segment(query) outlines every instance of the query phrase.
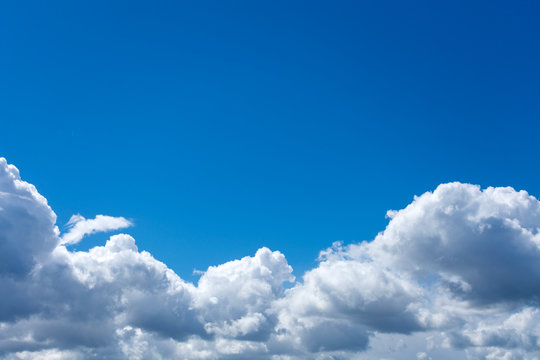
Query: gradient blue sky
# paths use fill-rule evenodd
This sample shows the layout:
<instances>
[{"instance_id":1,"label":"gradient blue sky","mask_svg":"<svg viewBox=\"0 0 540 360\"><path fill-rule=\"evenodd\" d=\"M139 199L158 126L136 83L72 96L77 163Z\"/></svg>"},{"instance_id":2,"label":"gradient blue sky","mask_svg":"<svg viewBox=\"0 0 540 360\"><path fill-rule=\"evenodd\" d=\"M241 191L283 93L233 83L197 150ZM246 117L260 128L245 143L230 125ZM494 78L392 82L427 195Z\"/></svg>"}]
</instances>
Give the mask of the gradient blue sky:
<instances>
[{"instance_id":1,"label":"gradient blue sky","mask_svg":"<svg viewBox=\"0 0 540 360\"><path fill-rule=\"evenodd\" d=\"M187 280L192 271L250 254L263 245L285 253L297 276L310 266L320 251L339 239L348 243L372 238L386 226L385 210L403 208L416 195L435 188L439 183L457 180L488 186L511 186L539 196L540 45L539 2L531 1L380 2L256 1L211 2L69 1L8 1L0 5L0 154L22 170L22 178L36 185L55 210L62 226L74 212L89 218L99 214L128 217L137 224L130 231L141 249L148 250ZM104 243L105 235L83 239L82 247Z\"/></svg>"}]
</instances>

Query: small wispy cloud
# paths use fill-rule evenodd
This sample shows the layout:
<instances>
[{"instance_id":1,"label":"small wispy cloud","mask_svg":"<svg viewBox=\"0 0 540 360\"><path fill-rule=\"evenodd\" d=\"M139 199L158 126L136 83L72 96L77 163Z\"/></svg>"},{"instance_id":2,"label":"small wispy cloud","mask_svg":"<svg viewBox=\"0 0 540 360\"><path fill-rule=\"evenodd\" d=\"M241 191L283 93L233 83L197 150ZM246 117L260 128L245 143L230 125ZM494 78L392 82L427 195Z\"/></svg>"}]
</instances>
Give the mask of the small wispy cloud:
<instances>
[{"instance_id":1,"label":"small wispy cloud","mask_svg":"<svg viewBox=\"0 0 540 360\"><path fill-rule=\"evenodd\" d=\"M87 219L78 214L72 216L66 226L70 230L61 236L61 245L72 245L81 241L85 236L99 232L103 232L112 231L129 227L134 225L131 221L123 217L117 217L102 215L98 215L93 219Z\"/></svg>"}]
</instances>

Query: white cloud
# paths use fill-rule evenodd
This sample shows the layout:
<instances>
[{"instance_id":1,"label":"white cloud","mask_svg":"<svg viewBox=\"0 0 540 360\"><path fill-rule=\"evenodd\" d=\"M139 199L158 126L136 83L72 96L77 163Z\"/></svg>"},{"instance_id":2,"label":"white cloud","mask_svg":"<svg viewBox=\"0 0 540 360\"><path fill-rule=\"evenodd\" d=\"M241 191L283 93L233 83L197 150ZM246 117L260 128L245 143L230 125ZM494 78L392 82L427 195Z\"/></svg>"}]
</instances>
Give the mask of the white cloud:
<instances>
[{"instance_id":1,"label":"white cloud","mask_svg":"<svg viewBox=\"0 0 540 360\"><path fill-rule=\"evenodd\" d=\"M395 271L406 272L419 281L433 281L458 298L484 305L510 301L518 301L537 297L540 293L540 233L540 202L523 191L517 192L510 188L488 188L482 191L479 186L458 183L442 184L433 193L429 192L417 198L407 208L395 213L387 228L368 246L356 245L350 250L358 256L369 256L380 265L391 266Z\"/></svg>"},{"instance_id":2,"label":"white cloud","mask_svg":"<svg viewBox=\"0 0 540 360\"><path fill-rule=\"evenodd\" d=\"M403 210L389 212L390 224L373 241L345 246L338 244L322 252L317 266L304 274L301 280L286 290L284 284L295 279L283 253L262 248L253 255L212 267L203 272L197 285L183 280L163 263L138 248L133 238L126 234L113 235L105 244L86 251L73 251L66 247L97 231L117 230L132 225L129 220L99 215L90 221L78 215L70 220L71 229L61 237L56 226L56 216L35 187L21 180L17 169L0 157L0 348L0 359L42 358L47 359L81 358L126 359L410 359L532 359L540 357L540 204L533 196L508 188L489 188L482 191L478 186L457 183L445 184L417 198Z\"/></svg>"},{"instance_id":3,"label":"white cloud","mask_svg":"<svg viewBox=\"0 0 540 360\"><path fill-rule=\"evenodd\" d=\"M131 226L134 224L123 217L115 217L103 215L98 215L93 219L86 219L78 214L72 216L67 224L69 231L61 236L61 244L66 245L76 244L82 240L85 235L93 234L99 232L111 231L126 228Z\"/></svg>"},{"instance_id":4,"label":"white cloud","mask_svg":"<svg viewBox=\"0 0 540 360\"><path fill-rule=\"evenodd\" d=\"M264 339L274 330L275 318L266 312L273 302L281 296L284 282L294 280L292 274L292 268L288 265L284 255L277 251L273 252L266 248L260 248L253 257L247 257L226 263L216 267L210 267L201 277L198 283L194 305L199 311L205 324L205 328L209 334L218 334L225 337L252 339Z\"/></svg>"},{"instance_id":5,"label":"white cloud","mask_svg":"<svg viewBox=\"0 0 540 360\"><path fill-rule=\"evenodd\" d=\"M34 265L43 259L58 244L58 230L55 225L56 216L48 205L46 199L38 193L34 186L20 180L19 171L12 165L8 165L4 158L0 158L0 274L14 276L24 276L28 274Z\"/></svg>"}]
</instances>

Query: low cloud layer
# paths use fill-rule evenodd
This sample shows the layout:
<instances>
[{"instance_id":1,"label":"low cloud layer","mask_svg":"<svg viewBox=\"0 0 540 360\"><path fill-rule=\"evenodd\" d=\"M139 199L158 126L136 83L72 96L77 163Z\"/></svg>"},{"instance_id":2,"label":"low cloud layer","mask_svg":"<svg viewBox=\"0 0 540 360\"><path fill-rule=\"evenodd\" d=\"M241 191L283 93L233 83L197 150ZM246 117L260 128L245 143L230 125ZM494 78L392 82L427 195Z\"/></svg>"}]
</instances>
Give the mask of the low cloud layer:
<instances>
[{"instance_id":1,"label":"low cloud layer","mask_svg":"<svg viewBox=\"0 0 540 360\"><path fill-rule=\"evenodd\" d=\"M132 225L128 219L99 215L94 219L73 216L66 233L61 235L56 225L56 215L34 186L21 180L17 169L0 157L0 337L0 359L340 359L540 359L540 202L525 192L507 188L486 188L460 183L444 184L418 197L404 209L387 213L391 219L387 227L372 241L344 246L338 243L321 252L318 265L296 280L284 254L262 247L254 255L206 269L196 284L187 282L147 252L139 250L134 239L126 234L114 234L105 244L86 251L74 251L68 247L94 232L118 230Z\"/></svg>"}]
</instances>

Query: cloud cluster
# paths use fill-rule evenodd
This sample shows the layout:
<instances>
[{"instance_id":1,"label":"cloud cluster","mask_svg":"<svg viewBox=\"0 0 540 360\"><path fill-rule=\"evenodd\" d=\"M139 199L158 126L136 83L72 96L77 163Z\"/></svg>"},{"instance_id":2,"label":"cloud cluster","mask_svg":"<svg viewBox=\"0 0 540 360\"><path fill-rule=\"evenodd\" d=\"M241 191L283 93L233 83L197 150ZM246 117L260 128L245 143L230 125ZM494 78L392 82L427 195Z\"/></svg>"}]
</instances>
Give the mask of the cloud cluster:
<instances>
[{"instance_id":1,"label":"cloud cluster","mask_svg":"<svg viewBox=\"0 0 540 360\"><path fill-rule=\"evenodd\" d=\"M97 231L113 231L133 225L128 219L100 215L88 220L77 214L71 218L67 232L61 236L56 224L56 215L33 186L21 180L17 169L0 157L0 337L0 359L172 359L456 359L540 359L540 202L522 190L518 192L510 188L486 188L460 183L441 184L436 190L417 197L404 210L388 212L390 223L373 241L344 246L338 243L322 251L317 265L296 282L284 254L263 247L253 255L208 268L196 284L184 281L172 270L145 251L139 251L134 239L126 234L114 234L105 244L86 251L74 251L68 246Z\"/></svg>"}]
</instances>

